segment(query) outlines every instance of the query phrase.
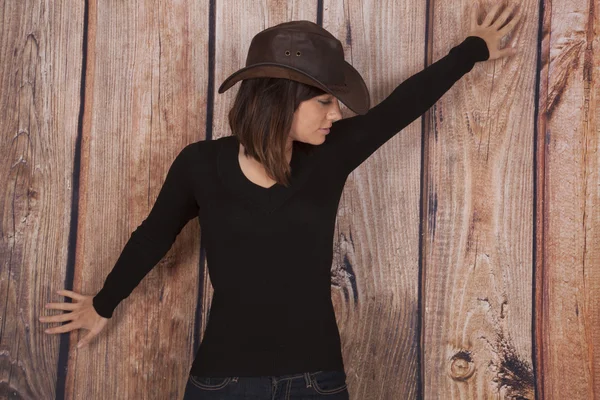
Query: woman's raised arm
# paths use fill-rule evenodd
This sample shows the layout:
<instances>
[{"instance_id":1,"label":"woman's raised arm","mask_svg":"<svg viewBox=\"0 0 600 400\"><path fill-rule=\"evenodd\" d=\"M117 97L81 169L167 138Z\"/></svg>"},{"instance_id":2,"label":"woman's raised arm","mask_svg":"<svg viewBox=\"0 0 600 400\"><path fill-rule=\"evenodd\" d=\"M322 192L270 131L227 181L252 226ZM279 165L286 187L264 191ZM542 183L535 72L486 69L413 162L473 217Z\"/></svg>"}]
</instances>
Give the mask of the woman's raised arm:
<instances>
[{"instance_id":1,"label":"woman's raised arm","mask_svg":"<svg viewBox=\"0 0 600 400\"><path fill-rule=\"evenodd\" d=\"M516 54L515 48L498 49L501 39L516 25L520 16L515 18L503 28L499 29L514 7L508 7L492 25L492 19L501 2L491 10L482 24L477 22L477 7L473 6L471 14L471 29L468 37L461 43L451 49L447 55L404 81L384 100L372 108L365 114L343 119L334 123L326 140L335 155L335 160L339 162L345 173L349 174L392 137L434 105L460 78L471 70L476 62L495 59Z\"/></svg>"}]
</instances>

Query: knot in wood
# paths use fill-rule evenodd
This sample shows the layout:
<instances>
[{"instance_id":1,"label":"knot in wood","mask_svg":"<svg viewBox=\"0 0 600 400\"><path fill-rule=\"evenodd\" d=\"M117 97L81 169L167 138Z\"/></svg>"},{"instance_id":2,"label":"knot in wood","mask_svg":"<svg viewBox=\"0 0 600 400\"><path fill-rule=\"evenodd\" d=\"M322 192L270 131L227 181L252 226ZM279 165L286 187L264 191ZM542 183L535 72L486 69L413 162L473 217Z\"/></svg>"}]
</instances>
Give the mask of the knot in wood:
<instances>
[{"instance_id":1,"label":"knot in wood","mask_svg":"<svg viewBox=\"0 0 600 400\"><path fill-rule=\"evenodd\" d=\"M472 360L471 355L466 351L460 351L452 357L450 362L449 373L453 380L463 381L466 380L472 376L475 369L475 365Z\"/></svg>"}]
</instances>

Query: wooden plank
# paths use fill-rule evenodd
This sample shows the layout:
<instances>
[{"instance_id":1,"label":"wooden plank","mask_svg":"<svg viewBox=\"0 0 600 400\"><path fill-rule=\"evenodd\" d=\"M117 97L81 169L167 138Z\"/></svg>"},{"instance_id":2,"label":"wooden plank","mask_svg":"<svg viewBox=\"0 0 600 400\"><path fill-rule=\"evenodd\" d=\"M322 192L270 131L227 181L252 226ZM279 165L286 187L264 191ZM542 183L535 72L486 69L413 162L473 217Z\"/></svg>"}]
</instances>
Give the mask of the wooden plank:
<instances>
[{"instance_id":1,"label":"wooden plank","mask_svg":"<svg viewBox=\"0 0 600 400\"><path fill-rule=\"evenodd\" d=\"M3 136L0 146L2 165L0 172L1 187L0 206L2 213L0 249L0 398L54 399L59 364L66 359L65 337L45 335L46 324L41 324L38 319L42 315L53 314L44 309L44 304L59 298L54 290L62 287L68 274L72 243L70 232L73 228L72 199L74 187L74 149L78 140L78 122L81 104L80 94L82 58L82 28L83 5L28 0L2 3L1 10L0 36L2 40L0 50L0 125Z\"/></svg>"},{"instance_id":2,"label":"wooden plank","mask_svg":"<svg viewBox=\"0 0 600 400\"><path fill-rule=\"evenodd\" d=\"M532 351L532 310L533 148L532 131L535 106L533 95L536 79L537 15L538 4L522 4L520 12L525 16L512 33L510 44L517 43L521 52L516 56L478 63L433 106L427 116L424 207L426 216L424 254L423 372L425 397L451 399L534 398ZM429 28L429 62L438 60L469 34L471 2L432 2ZM487 3L480 6L480 24L494 4Z\"/></svg>"},{"instance_id":3,"label":"wooden plank","mask_svg":"<svg viewBox=\"0 0 600 400\"><path fill-rule=\"evenodd\" d=\"M419 191L421 167L421 121L417 119L375 152L348 177L339 206L334 268L335 289L333 294L342 336L343 352L351 397L359 399L415 399L419 393L419 292ZM326 0L323 26L342 41L347 61L360 72L370 90L372 108L382 101L404 80L423 69L426 13L426 3L418 1L339 2ZM342 111L345 118L355 114L344 105Z\"/></svg>"},{"instance_id":4,"label":"wooden plank","mask_svg":"<svg viewBox=\"0 0 600 400\"><path fill-rule=\"evenodd\" d=\"M343 42L347 60L361 72L371 90L372 107L386 97L400 82L422 69L425 50L429 65L466 37L470 3L431 3L428 17L425 3L367 2L297 2L234 0L168 5L110 3L106 8L89 1L88 9L25 0L4 5L0 61L0 124L8 139L0 143L4 156L0 263L0 397L44 398L181 398L198 339L204 330L212 293L207 274L199 276L197 221L186 226L171 250L116 311L108 326L88 347L78 351L73 347L88 331L46 336L38 316L58 314L41 309L45 303L65 300L54 291L72 283L75 292L96 294L133 230L146 217L163 182L168 166L182 146L205 137L209 140L230 134L226 116L238 87L216 97L218 87L227 76L244 65L251 38L262 29L288 20L307 19L320 23ZM351 398L535 398L533 378L537 377L538 398L588 399L600 390L600 289L600 250L599 91L596 77L600 74L599 36L593 33L599 17L591 2L552 5L544 4L543 34L538 44L538 4L521 4L526 18L511 39L523 50L515 58L479 63L424 116L403 130L349 177L340 204L334 266L334 298ZM423 257L419 258L419 201L423 210ZM538 90L536 75L538 45L542 47ZM420 155L422 131L426 139L423 173ZM212 34L216 50L214 58L208 45ZM532 354L536 356L537 375L533 375ZM342 104L344 117L354 115Z\"/></svg>"},{"instance_id":5,"label":"wooden plank","mask_svg":"<svg viewBox=\"0 0 600 400\"><path fill-rule=\"evenodd\" d=\"M187 144L201 139L205 121L206 80L208 16L208 3L132 3L112 2L101 7L90 1L84 125L81 165L80 219L78 229L76 268L74 288L86 294L95 294L100 288L134 229L146 218L164 181L169 166L179 151ZM71 353L67 384L68 398L94 398L137 399L146 398L159 399L182 397L193 355L192 343L198 284L198 224L195 218L183 230L170 250L125 301L118 306L107 327L90 346ZM77 332L70 343L74 346L84 333Z\"/></svg>"},{"instance_id":6,"label":"wooden plank","mask_svg":"<svg viewBox=\"0 0 600 400\"><path fill-rule=\"evenodd\" d=\"M538 211L536 238L537 253L536 264L536 343L539 373L539 382L542 399L596 399L600 391L600 266L600 125L600 33L593 35L600 23L600 12L597 1L574 1L554 3L546 1L544 11L539 107L539 137L537 144L539 159L537 171Z\"/></svg>"}]
</instances>

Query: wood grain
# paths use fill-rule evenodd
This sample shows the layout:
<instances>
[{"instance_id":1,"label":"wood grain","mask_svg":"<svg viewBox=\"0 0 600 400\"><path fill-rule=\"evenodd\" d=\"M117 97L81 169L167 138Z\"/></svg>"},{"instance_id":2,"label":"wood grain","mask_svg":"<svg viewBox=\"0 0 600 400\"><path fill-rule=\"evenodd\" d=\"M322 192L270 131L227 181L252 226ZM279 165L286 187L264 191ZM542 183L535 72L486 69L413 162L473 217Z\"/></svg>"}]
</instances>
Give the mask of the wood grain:
<instances>
[{"instance_id":1,"label":"wood grain","mask_svg":"<svg viewBox=\"0 0 600 400\"><path fill-rule=\"evenodd\" d=\"M77 3L69 5L52 2L25 0L0 4L0 119L1 188L0 207L2 211L0 234L0 398L53 399L57 380L61 373L58 367L66 354L64 337L44 335L44 326L37 321L41 315L52 314L43 308L45 303L60 300L54 289L60 289L72 268L73 218L72 198L77 185L73 153L77 145L82 61L82 31L83 7Z\"/></svg>"},{"instance_id":2,"label":"wood grain","mask_svg":"<svg viewBox=\"0 0 600 400\"><path fill-rule=\"evenodd\" d=\"M600 36L594 34L600 24L600 8L597 1L572 1L558 3L546 2L541 51L540 76L538 162L538 189L536 246L538 256L536 260L536 320L538 324L536 338L540 391L543 399L600 399L600 287L600 117Z\"/></svg>"},{"instance_id":3,"label":"wood grain","mask_svg":"<svg viewBox=\"0 0 600 400\"><path fill-rule=\"evenodd\" d=\"M350 174L339 204L334 255L334 283L333 298L341 333L346 370L351 399L413 399L419 396L419 241L419 185L421 173L421 124L419 118L379 149ZM417 1L405 3L390 1L338 2L327 1L325 7L323 26L342 41L346 58L361 74L369 87L372 107L383 101L402 81L424 68L425 33L422 26L426 18L426 3ZM344 106L342 112L346 118L355 114Z\"/></svg>"},{"instance_id":4,"label":"wood grain","mask_svg":"<svg viewBox=\"0 0 600 400\"><path fill-rule=\"evenodd\" d=\"M206 326L212 294L197 219L184 228L171 249L116 311L106 329L87 347L76 352L75 345L88 331L48 336L39 316L59 314L42 309L45 303L67 301L55 291L65 288L89 295L97 293L133 231L149 213L175 155L188 143L231 135L226 117L240 84L219 96L217 89L227 76L244 66L250 41L258 31L285 21L305 19L317 22L341 40L347 60L364 76L374 107L404 80L445 55L468 35L470 2L363 0L336 1L216 0L197 2L45 2L27 0L0 3L0 101L2 208L0 251L0 398L47 399L181 399L192 361ZM518 44L518 56L477 64L426 113L385 144L349 176L339 205L334 252L332 294L341 337L351 399L594 399L600 392L600 125L600 39L597 1L521 2L524 19L506 42ZM494 2L481 1L480 15L490 10ZM354 114L341 103L344 118Z\"/></svg>"},{"instance_id":5,"label":"wood grain","mask_svg":"<svg viewBox=\"0 0 600 400\"><path fill-rule=\"evenodd\" d=\"M81 187L78 204L81 214L79 219L74 288L86 294L95 294L100 288L132 232L147 216L163 183L169 166L177 154L186 144L202 139L205 122L206 75L202 73L208 60L204 42L196 39L206 35L208 10L204 3L156 4L152 2L133 3L111 2L100 7L90 1L84 125L81 155ZM171 249L116 310L109 324L93 345L70 353L66 390L67 398L162 399L181 396L192 361L192 339L197 298L192 294L198 291L198 223L194 220L184 228ZM70 344L74 345L83 335L75 333Z\"/></svg>"},{"instance_id":6,"label":"wood grain","mask_svg":"<svg viewBox=\"0 0 600 400\"><path fill-rule=\"evenodd\" d=\"M478 63L433 106L427 118L426 145L425 197L422 202L427 217L424 238L424 270L423 357L425 398L466 399L533 398L534 388L531 333L532 296L533 162L533 128L536 54L531 51L522 51L518 56ZM469 31L470 1L453 3L433 2L430 18L430 60L437 60L466 37ZM536 45L536 3L521 3L525 21L512 32L510 43L516 43L520 49L534 49ZM481 6L480 23L494 4L487 2Z\"/></svg>"}]
</instances>

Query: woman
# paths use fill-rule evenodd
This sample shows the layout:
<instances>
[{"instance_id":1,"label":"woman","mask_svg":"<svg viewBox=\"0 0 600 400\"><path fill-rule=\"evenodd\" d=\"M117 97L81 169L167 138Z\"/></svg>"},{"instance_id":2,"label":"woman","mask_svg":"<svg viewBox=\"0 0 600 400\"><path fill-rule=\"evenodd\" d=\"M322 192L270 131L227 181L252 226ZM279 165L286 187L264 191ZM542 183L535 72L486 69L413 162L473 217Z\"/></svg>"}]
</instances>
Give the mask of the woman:
<instances>
[{"instance_id":1,"label":"woman","mask_svg":"<svg viewBox=\"0 0 600 400\"><path fill-rule=\"evenodd\" d=\"M62 333L81 328L90 330L77 346L85 346L105 327L114 310L170 248L177 235L190 219L199 217L206 248L209 272L214 291L208 325L192 366L183 399L317 399L349 399L339 337L330 292L330 273L334 227L338 204L347 176L388 140L432 106L460 77L469 72L477 61L492 60L515 54L515 49L498 49L501 39L516 26L520 15L501 28L515 7L507 7L492 24L499 2L480 25L477 20L477 7L472 8L470 35L446 56L402 83L381 103L369 110L369 92L358 72L344 60L341 43L326 30L309 21L294 21L276 25L255 35L250 46L246 67L228 77L218 91L222 93L238 81L242 81L228 119L234 135L187 145L174 160L150 214L133 233L102 288L94 297L63 290L58 293L73 298L75 303L50 303L45 307L72 311L64 314L39 318L43 322L72 322L45 332ZM359 115L342 120L338 99Z\"/></svg>"}]
</instances>

